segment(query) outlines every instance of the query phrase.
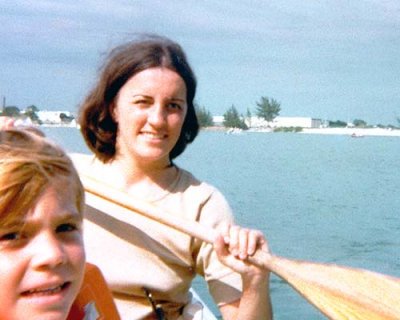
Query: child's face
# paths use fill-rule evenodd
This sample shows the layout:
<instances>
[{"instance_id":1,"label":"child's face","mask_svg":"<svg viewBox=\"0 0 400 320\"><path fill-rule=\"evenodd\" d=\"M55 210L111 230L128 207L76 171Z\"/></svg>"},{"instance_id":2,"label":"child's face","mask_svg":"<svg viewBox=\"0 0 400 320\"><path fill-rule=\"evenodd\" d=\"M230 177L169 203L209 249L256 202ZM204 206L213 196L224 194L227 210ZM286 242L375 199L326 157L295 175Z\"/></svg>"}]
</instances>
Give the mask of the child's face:
<instances>
[{"instance_id":1,"label":"child's face","mask_svg":"<svg viewBox=\"0 0 400 320\"><path fill-rule=\"evenodd\" d=\"M0 319L15 320L20 319L55 320L65 319L82 282L85 257L82 235L82 217L76 207L75 194L70 181L61 178L47 187L23 221L14 221L13 225L5 227L0 227Z\"/></svg>"}]
</instances>

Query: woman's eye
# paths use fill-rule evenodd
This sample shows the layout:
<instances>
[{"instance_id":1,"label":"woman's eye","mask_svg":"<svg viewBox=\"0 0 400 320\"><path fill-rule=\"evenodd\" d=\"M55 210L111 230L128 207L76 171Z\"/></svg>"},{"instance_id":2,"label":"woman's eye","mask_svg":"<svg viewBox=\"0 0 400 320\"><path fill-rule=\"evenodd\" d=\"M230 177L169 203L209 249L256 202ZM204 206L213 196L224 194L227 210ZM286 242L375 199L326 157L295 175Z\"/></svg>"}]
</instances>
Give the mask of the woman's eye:
<instances>
[{"instance_id":1,"label":"woman's eye","mask_svg":"<svg viewBox=\"0 0 400 320\"><path fill-rule=\"evenodd\" d=\"M56 232L69 232L73 231L78 230L78 229L77 225L69 223L59 225L56 229Z\"/></svg>"},{"instance_id":2,"label":"woman's eye","mask_svg":"<svg viewBox=\"0 0 400 320\"><path fill-rule=\"evenodd\" d=\"M150 104L149 103L147 100L141 99L142 100L137 100L133 101L133 103L135 106L144 107L145 107Z\"/></svg>"},{"instance_id":3,"label":"woman's eye","mask_svg":"<svg viewBox=\"0 0 400 320\"><path fill-rule=\"evenodd\" d=\"M181 108L180 104L176 103L170 103L169 106L170 108L175 109L181 109Z\"/></svg>"}]
</instances>

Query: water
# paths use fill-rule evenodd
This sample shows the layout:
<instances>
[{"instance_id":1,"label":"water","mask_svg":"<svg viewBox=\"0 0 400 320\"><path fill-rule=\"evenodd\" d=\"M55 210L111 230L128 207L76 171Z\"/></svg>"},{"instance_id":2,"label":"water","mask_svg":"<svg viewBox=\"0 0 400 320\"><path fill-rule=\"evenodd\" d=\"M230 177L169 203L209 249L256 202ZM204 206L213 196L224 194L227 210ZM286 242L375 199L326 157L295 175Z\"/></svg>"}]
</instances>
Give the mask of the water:
<instances>
[{"instance_id":1,"label":"water","mask_svg":"<svg viewBox=\"0 0 400 320\"><path fill-rule=\"evenodd\" d=\"M365 137L361 139L354 139L347 136L282 133L249 133L230 135L219 132L201 132L196 140L176 162L199 178L216 186L224 193L231 205L240 224L262 230L267 237L272 251L276 254L286 257L363 268L400 277L400 261L398 253L400 246L400 220L399 216L400 199L398 195L400 188L400 137ZM275 319L325 319L322 315L279 278L272 276L271 293ZM45 130L49 136L62 143L68 151L88 152L76 129L57 128ZM211 304L206 288L202 281L196 279L195 288L206 301Z\"/></svg>"}]
</instances>

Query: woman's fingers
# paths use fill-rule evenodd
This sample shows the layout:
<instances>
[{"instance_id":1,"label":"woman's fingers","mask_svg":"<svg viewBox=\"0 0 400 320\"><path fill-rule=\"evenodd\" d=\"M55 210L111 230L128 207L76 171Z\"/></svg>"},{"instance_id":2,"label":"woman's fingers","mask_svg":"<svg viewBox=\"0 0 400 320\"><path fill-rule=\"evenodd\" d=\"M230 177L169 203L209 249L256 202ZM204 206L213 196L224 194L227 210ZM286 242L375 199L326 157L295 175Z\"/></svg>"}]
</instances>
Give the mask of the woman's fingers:
<instances>
[{"instance_id":1,"label":"woman's fingers","mask_svg":"<svg viewBox=\"0 0 400 320\"><path fill-rule=\"evenodd\" d=\"M243 260L247 259L248 254L249 236L249 230L245 228L241 228L239 232L239 241L238 239L239 247L239 258Z\"/></svg>"},{"instance_id":2,"label":"woman's fingers","mask_svg":"<svg viewBox=\"0 0 400 320\"><path fill-rule=\"evenodd\" d=\"M240 228L237 226L231 226L229 230L229 250L233 256L234 255L235 257L239 256L240 251L239 240L239 236Z\"/></svg>"},{"instance_id":3,"label":"woman's fingers","mask_svg":"<svg viewBox=\"0 0 400 320\"><path fill-rule=\"evenodd\" d=\"M230 228L230 224L226 223L222 223L218 229L219 229L219 232L223 237L225 244L228 245L230 240L230 234L229 230Z\"/></svg>"},{"instance_id":4,"label":"woman's fingers","mask_svg":"<svg viewBox=\"0 0 400 320\"><path fill-rule=\"evenodd\" d=\"M258 230L250 230L248 244L247 252L250 256L254 255L257 250L261 248L264 250L268 251L268 248L266 240L262 232Z\"/></svg>"},{"instance_id":5,"label":"woman's fingers","mask_svg":"<svg viewBox=\"0 0 400 320\"><path fill-rule=\"evenodd\" d=\"M254 255L257 250L261 248L264 250L269 250L265 239L261 231L252 229L242 228L240 226L234 225L225 224L220 226L219 230L230 253L237 258L242 260L246 260L250 256Z\"/></svg>"}]
</instances>

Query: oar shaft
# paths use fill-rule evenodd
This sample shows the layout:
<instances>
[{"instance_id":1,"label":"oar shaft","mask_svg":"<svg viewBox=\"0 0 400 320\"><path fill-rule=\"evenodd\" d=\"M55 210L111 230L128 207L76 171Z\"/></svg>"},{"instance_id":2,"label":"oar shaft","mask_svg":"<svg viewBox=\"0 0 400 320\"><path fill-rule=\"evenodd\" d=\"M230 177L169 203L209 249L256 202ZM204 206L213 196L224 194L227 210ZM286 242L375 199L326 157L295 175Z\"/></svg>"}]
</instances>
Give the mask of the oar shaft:
<instances>
[{"instance_id":1,"label":"oar shaft","mask_svg":"<svg viewBox=\"0 0 400 320\"><path fill-rule=\"evenodd\" d=\"M125 195L127 194L115 189L111 192L107 192L104 189L104 184L97 181L91 178L81 175L81 179L85 187L85 190L90 193L106 200L111 201L123 208L134 211L153 220L161 223L181 232L209 243L213 243L217 235L217 231L211 228L204 226L198 222L180 218L161 209L147 202L136 199L133 200ZM268 253L261 250L258 250L254 256L249 257L249 261L257 266L269 269L274 269L271 262L271 255Z\"/></svg>"},{"instance_id":2,"label":"oar shaft","mask_svg":"<svg viewBox=\"0 0 400 320\"><path fill-rule=\"evenodd\" d=\"M107 192L104 189L104 184L97 181L91 178L81 175L81 179L87 192L114 203L126 209L134 211L153 220L168 226L174 229L202 240L209 243L213 243L217 233L212 229L206 227L194 221L188 221L175 216L164 211L162 213L159 208L137 198L133 200L124 193L114 188L112 192Z\"/></svg>"}]
</instances>

